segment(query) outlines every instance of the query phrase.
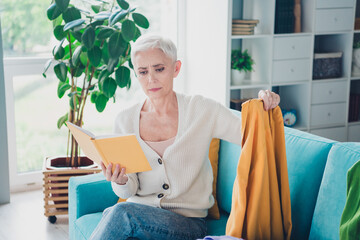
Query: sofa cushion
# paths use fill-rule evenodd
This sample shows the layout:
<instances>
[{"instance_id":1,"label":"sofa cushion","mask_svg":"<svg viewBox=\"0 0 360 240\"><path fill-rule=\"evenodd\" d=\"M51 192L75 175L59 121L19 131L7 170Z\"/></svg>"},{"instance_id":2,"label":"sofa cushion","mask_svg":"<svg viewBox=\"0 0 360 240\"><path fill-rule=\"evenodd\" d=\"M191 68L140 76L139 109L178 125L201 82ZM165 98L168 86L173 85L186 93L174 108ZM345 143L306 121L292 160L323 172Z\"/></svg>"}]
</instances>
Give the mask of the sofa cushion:
<instances>
[{"instance_id":1,"label":"sofa cushion","mask_svg":"<svg viewBox=\"0 0 360 240\"><path fill-rule=\"evenodd\" d=\"M75 239L78 240L83 240L89 239L92 233L100 221L102 217L102 212L96 212L98 213L87 214L81 217L74 222L74 227L76 230L76 234Z\"/></svg>"},{"instance_id":2,"label":"sofa cushion","mask_svg":"<svg viewBox=\"0 0 360 240\"><path fill-rule=\"evenodd\" d=\"M336 143L330 151L328 158L317 200L312 222L310 235L309 239L339 239L339 231L341 215L345 205L346 199L346 178L348 169L360 159L360 143Z\"/></svg>"},{"instance_id":3,"label":"sofa cushion","mask_svg":"<svg viewBox=\"0 0 360 240\"><path fill-rule=\"evenodd\" d=\"M234 182L236 177L238 160L239 160L241 150L241 146L222 140L220 142L219 161L217 187L217 199L219 208L230 214L231 207L233 187Z\"/></svg>"},{"instance_id":4,"label":"sofa cushion","mask_svg":"<svg viewBox=\"0 0 360 240\"><path fill-rule=\"evenodd\" d=\"M222 140L221 139L220 145L218 169L217 190L217 199L219 208L229 213L230 213L231 208L233 185L236 177L238 160L239 160L241 150L241 146ZM242 112L233 110L231 111L240 118Z\"/></svg>"},{"instance_id":5,"label":"sofa cushion","mask_svg":"<svg viewBox=\"0 0 360 240\"><path fill-rule=\"evenodd\" d=\"M335 141L324 138L308 133L286 127L285 128L285 139L287 160L289 181L291 201L292 227L293 225L291 239L308 239L313 214L320 185L328 154Z\"/></svg>"},{"instance_id":6,"label":"sofa cushion","mask_svg":"<svg viewBox=\"0 0 360 240\"><path fill-rule=\"evenodd\" d=\"M220 211L220 216L219 220L212 219L208 217L206 220L207 230L207 235L214 236L218 236L225 235L227 220L229 216L229 214L221 210Z\"/></svg>"}]
</instances>

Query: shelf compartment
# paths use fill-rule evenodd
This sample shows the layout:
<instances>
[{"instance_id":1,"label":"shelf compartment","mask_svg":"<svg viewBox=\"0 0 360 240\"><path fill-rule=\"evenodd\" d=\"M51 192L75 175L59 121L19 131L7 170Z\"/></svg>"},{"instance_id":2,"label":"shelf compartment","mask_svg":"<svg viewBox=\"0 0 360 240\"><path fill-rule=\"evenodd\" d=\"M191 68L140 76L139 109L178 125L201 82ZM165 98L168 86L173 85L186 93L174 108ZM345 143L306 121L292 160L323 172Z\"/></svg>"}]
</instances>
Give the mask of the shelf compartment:
<instances>
[{"instance_id":1,"label":"shelf compartment","mask_svg":"<svg viewBox=\"0 0 360 240\"><path fill-rule=\"evenodd\" d=\"M298 128L307 129L308 124L309 112L309 84L305 83L303 84L291 85L281 86L281 85L272 87L272 91L273 91L279 94L281 99L280 104L281 109L288 110L295 109L297 114L297 121L294 128L300 129Z\"/></svg>"},{"instance_id":2,"label":"shelf compartment","mask_svg":"<svg viewBox=\"0 0 360 240\"><path fill-rule=\"evenodd\" d=\"M334 103L332 104L316 105L312 105L311 108L311 118L310 123L311 127L317 127L331 125L341 124L345 124L346 120L346 103Z\"/></svg>"},{"instance_id":3,"label":"shelf compartment","mask_svg":"<svg viewBox=\"0 0 360 240\"><path fill-rule=\"evenodd\" d=\"M241 49L243 50L247 49L250 56L251 56L255 63L253 66L253 72L247 73L245 79L249 79L252 83L257 84L265 84L270 82L271 72L271 50L272 48L271 39L263 38L257 38L253 39L238 39L230 41L232 44L231 49Z\"/></svg>"},{"instance_id":4,"label":"shelf compartment","mask_svg":"<svg viewBox=\"0 0 360 240\"><path fill-rule=\"evenodd\" d=\"M273 18L274 20L275 6L275 0L233 0L232 13L232 19L257 19L260 21L255 28L255 34L273 34L274 23Z\"/></svg>"},{"instance_id":5,"label":"shelf compartment","mask_svg":"<svg viewBox=\"0 0 360 240\"><path fill-rule=\"evenodd\" d=\"M314 53L327 53L342 52L342 61L341 66L342 70L342 74L341 78L346 78L350 77L351 62L352 56L352 34L348 33L343 34L318 35L315 36ZM317 79L315 80L324 81L321 79Z\"/></svg>"},{"instance_id":6,"label":"shelf compartment","mask_svg":"<svg viewBox=\"0 0 360 240\"><path fill-rule=\"evenodd\" d=\"M337 102L346 102L347 98L347 91L348 83L344 81L333 82L329 83L324 83L320 81L312 83L312 92L311 103L314 104L334 103Z\"/></svg>"},{"instance_id":7,"label":"shelf compartment","mask_svg":"<svg viewBox=\"0 0 360 240\"><path fill-rule=\"evenodd\" d=\"M317 33L326 32L349 31L353 30L353 21L354 23L353 14L353 9L351 8L342 8L340 9L317 9L315 15L316 13L315 26L315 32Z\"/></svg>"},{"instance_id":8,"label":"shelf compartment","mask_svg":"<svg viewBox=\"0 0 360 240\"><path fill-rule=\"evenodd\" d=\"M306 58L310 59L311 57L312 37L310 36L302 35L304 36L299 36L295 37L291 36L282 37L276 36L274 39L273 47L274 51L274 54L273 59L276 60L295 59Z\"/></svg>"},{"instance_id":9,"label":"shelf compartment","mask_svg":"<svg viewBox=\"0 0 360 240\"><path fill-rule=\"evenodd\" d=\"M307 80L311 74L311 69L310 71L311 63L310 59L298 59L296 60L288 60L274 61L273 66L273 71L272 75L273 83L277 83L288 82L296 81Z\"/></svg>"}]
</instances>

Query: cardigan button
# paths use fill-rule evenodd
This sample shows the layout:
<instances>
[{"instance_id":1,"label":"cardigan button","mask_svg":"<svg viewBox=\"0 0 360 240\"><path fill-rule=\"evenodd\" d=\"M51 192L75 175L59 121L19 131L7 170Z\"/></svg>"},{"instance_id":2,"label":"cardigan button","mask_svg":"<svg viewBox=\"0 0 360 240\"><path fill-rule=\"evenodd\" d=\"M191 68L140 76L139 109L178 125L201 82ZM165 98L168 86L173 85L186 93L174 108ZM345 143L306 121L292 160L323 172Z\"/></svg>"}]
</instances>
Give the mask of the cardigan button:
<instances>
[{"instance_id":1,"label":"cardigan button","mask_svg":"<svg viewBox=\"0 0 360 240\"><path fill-rule=\"evenodd\" d=\"M161 166L162 162L162 159L160 158L158 158L158 162Z\"/></svg>"},{"instance_id":2,"label":"cardigan button","mask_svg":"<svg viewBox=\"0 0 360 240\"><path fill-rule=\"evenodd\" d=\"M158 193L158 198L160 198L164 197L164 194L160 193L159 195Z\"/></svg>"},{"instance_id":3,"label":"cardigan button","mask_svg":"<svg viewBox=\"0 0 360 240\"><path fill-rule=\"evenodd\" d=\"M169 185L167 184L163 184L163 186L162 186L164 190L165 190L169 189Z\"/></svg>"}]
</instances>

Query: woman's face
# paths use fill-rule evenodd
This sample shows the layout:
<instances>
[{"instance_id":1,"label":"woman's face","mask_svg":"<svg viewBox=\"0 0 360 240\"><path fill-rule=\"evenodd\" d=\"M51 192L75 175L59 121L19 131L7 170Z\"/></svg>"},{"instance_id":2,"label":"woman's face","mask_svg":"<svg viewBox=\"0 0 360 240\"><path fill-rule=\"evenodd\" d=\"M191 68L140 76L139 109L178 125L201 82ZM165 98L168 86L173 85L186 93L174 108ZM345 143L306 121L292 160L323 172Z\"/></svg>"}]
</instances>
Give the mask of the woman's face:
<instances>
[{"instance_id":1,"label":"woman's face","mask_svg":"<svg viewBox=\"0 0 360 240\"><path fill-rule=\"evenodd\" d=\"M160 49L155 48L144 51L137 52L133 60L133 64L135 72L142 88L146 95L150 98L159 98L163 97L167 95L173 91L173 80L178 74L180 70L181 65L181 61L174 61L170 58L165 55Z\"/></svg>"}]
</instances>

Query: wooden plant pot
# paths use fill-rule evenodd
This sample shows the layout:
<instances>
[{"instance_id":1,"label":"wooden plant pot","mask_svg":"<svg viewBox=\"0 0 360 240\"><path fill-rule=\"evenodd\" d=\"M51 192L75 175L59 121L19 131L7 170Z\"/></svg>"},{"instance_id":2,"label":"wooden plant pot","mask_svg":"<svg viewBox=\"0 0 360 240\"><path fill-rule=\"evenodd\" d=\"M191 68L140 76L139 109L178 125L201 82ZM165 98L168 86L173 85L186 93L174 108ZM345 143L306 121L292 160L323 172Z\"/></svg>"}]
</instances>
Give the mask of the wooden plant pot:
<instances>
[{"instance_id":1,"label":"wooden plant pot","mask_svg":"<svg viewBox=\"0 0 360 240\"><path fill-rule=\"evenodd\" d=\"M44 209L45 211L44 215L48 218L49 222L54 223L56 222L56 215L68 215L68 182L71 177L92 174L101 172L101 168L91 160L86 157L81 157L80 163L80 167L65 167L66 157L55 157L53 158L46 158L44 162L43 171L43 175Z\"/></svg>"}]
</instances>

